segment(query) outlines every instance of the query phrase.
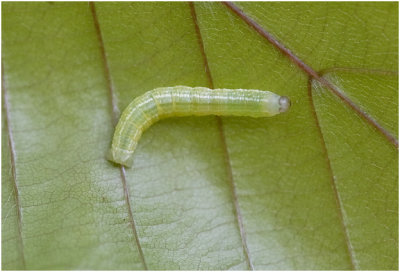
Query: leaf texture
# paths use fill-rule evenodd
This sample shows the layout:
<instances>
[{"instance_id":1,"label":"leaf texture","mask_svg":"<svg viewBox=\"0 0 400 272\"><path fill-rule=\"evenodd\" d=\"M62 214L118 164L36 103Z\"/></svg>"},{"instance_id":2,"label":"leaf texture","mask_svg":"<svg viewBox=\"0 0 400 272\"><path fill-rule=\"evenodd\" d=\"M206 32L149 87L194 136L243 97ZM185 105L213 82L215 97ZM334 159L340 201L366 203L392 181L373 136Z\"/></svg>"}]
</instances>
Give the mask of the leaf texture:
<instances>
[{"instance_id":1,"label":"leaf texture","mask_svg":"<svg viewBox=\"0 0 400 272\"><path fill-rule=\"evenodd\" d=\"M398 268L398 109L398 3L208 3L167 2L163 3L9 3L2 5L3 82L2 157L2 269L65 269L212 270L333 269L394 270ZM160 121L144 133L135 152L133 168L125 169L109 163L105 158L118 115L132 99L153 88L176 85L269 90L292 98L292 109L287 114L261 119L228 117L174 118ZM276 47L283 44L289 54ZM260 34L262 30L270 36L270 40Z\"/></svg>"}]
</instances>

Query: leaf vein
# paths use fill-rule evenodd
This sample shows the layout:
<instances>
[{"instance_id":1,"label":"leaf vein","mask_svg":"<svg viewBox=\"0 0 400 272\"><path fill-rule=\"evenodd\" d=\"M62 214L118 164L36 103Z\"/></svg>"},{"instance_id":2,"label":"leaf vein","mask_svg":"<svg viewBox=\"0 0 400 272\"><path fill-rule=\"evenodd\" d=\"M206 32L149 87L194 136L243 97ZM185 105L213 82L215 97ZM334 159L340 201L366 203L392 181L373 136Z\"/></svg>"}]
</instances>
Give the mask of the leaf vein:
<instances>
[{"instance_id":1,"label":"leaf vein","mask_svg":"<svg viewBox=\"0 0 400 272\"><path fill-rule=\"evenodd\" d=\"M246 234L244 229L243 220L237 194L236 188L233 177L232 170L231 161L230 159L223 127L222 119L218 116L216 116L217 126L219 131L220 139L224 155L224 159L226 167L227 176L230 188L231 188L232 198L234 206L234 212L237 222L241 238L242 244L243 249L246 260L247 265L249 269L254 270L254 267L251 261L248 247L247 242ZM198 22L195 8L193 2L189 2L190 9L200 50L202 54L206 73L208 80L209 87L214 90L214 85L213 80L209 66L200 29Z\"/></svg>"},{"instance_id":2,"label":"leaf vein","mask_svg":"<svg viewBox=\"0 0 400 272\"><path fill-rule=\"evenodd\" d=\"M331 92L342 100L348 106L358 114L368 123L374 127L391 143L398 149L398 139L394 136L381 125L374 119L355 104L346 96L333 84L309 66L304 62L296 55L289 49L280 42L274 37L265 29L241 10L241 9L231 2L221 2L228 8L243 20L247 24L270 43L283 54L287 57L302 70L311 77L318 81L323 85L328 88Z\"/></svg>"},{"instance_id":3,"label":"leaf vein","mask_svg":"<svg viewBox=\"0 0 400 272\"><path fill-rule=\"evenodd\" d=\"M118 120L119 112L118 106L115 97L115 92L113 86L107 57L105 52L105 48L101 31L96 11L94 2L90 2L90 7L99 43L100 49L102 56L104 67L104 73L107 83L112 110L112 116L113 126L115 126ZM121 179L122 183L125 201L127 207L129 219L132 230L140 257L142 263L145 270L148 270L143 251L140 242L138 235L135 221L133 217L131 203L129 193L129 189L126 180L125 168L121 164L120 169Z\"/></svg>"},{"instance_id":4,"label":"leaf vein","mask_svg":"<svg viewBox=\"0 0 400 272\"><path fill-rule=\"evenodd\" d=\"M12 169L13 185L15 196L14 194L16 205L17 216L18 232L18 241L22 264L23 268L26 269L25 255L24 250L24 245L22 237L22 209L20 200L18 184L16 176L16 167L15 158L16 158L14 141L12 132L10 124L10 117L9 104L6 86L5 87L4 68L2 64L2 86L3 100L3 104L5 111L7 127L8 134L8 138L10 153L11 165Z\"/></svg>"},{"instance_id":5,"label":"leaf vein","mask_svg":"<svg viewBox=\"0 0 400 272\"><path fill-rule=\"evenodd\" d=\"M352 270L356 270L358 267L355 254L349 235L348 229L345 222L343 203L342 202L338 191L335 176L332 167L326 144L321 127L319 121L315 108L312 93L312 77L309 77L307 88L308 90L308 95L310 102L311 108L321 142L322 148L330 177L330 181L332 189L334 194L335 202L340 222L345 239L348 253L351 261Z\"/></svg>"}]
</instances>

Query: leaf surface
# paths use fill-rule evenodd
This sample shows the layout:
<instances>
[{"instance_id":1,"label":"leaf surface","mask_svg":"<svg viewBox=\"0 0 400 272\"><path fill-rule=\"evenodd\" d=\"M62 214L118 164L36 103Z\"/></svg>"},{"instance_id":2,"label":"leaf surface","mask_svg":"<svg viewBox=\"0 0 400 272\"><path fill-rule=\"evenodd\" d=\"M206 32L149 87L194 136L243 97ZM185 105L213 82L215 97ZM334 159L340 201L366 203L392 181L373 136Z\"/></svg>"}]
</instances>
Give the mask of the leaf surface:
<instances>
[{"instance_id":1,"label":"leaf surface","mask_svg":"<svg viewBox=\"0 0 400 272\"><path fill-rule=\"evenodd\" d=\"M298 269L398 269L398 150L396 146L398 126L398 3L236 3L232 6L218 3L103 3L3 3L3 41L2 234L2 265L4 269L149 269L153 270ZM172 118L158 122L145 132L134 155L134 167L125 169L109 163L105 158L119 114L134 98L153 88L176 85L269 90L292 98L292 107L289 112L272 118L202 117ZM256 26L268 33L273 41L257 33ZM290 54L278 50L274 41L284 45ZM242 18L234 10L235 6L242 11Z\"/></svg>"}]
</instances>

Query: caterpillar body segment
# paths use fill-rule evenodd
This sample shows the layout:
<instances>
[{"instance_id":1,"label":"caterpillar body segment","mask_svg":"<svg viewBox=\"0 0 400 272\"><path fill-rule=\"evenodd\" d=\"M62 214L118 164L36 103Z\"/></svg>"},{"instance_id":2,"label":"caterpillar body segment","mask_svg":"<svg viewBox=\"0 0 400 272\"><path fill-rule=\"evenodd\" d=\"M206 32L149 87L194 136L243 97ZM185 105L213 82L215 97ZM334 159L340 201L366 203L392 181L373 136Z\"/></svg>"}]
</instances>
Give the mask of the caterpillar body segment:
<instances>
[{"instance_id":1,"label":"caterpillar body segment","mask_svg":"<svg viewBox=\"0 0 400 272\"><path fill-rule=\"evenodd\" d=\"M210 89L202 87L195 87L178 86L174 87L169 87L159 88L149 91L133 100L123 112L117 125L115 131L108 157L110 161L130 167L133 161L132 155L143 132L145 130L154 123L161 119L178 116L203 116L207 115L230 116L267 117L275 115L288 110L290 106L290 100L286 97L267 91L239 89Z\"/></svg>"}]
</instances>

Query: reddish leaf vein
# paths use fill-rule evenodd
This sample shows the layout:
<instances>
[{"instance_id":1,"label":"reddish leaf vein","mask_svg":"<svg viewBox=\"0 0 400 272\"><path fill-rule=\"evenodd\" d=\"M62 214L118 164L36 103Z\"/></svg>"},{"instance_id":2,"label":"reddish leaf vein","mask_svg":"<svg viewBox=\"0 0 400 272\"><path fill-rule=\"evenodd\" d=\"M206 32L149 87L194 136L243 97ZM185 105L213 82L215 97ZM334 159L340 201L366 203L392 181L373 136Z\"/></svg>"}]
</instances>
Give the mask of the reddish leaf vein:
<instances>
[{"instance_id":1,"label":"reddish leaf vein","mask_svg":"<svg viewBox=\"0 0 400 272\"><path fill-rule=\"evenodd\" d=\"M269 42L283 54L287 57L302 70L310 76L321 83L344 102L358 114L368 123L373 126L390 142L398 149L398 139L394 136L369 115L360 108L349 98L345 95L334 85L323 77L313 69L305 63L290 50L281 43L267 31L261 26L246 14L239 8L231 2L221 2L226 6L252 28Z\"/></svg>"}]
</instances>

